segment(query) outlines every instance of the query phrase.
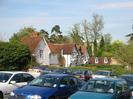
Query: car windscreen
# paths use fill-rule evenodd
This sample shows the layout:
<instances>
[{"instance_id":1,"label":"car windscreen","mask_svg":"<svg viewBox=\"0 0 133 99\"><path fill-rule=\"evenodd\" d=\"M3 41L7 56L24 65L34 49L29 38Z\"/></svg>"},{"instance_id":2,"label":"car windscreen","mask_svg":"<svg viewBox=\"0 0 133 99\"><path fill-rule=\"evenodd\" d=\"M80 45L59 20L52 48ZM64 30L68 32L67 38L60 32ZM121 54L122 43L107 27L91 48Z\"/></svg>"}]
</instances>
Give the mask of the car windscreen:
<instances>
[{"instance_id":1,"label":"car windscreen","mask_svg":"<svg viewBox=\"0 0 133 99\"><path fill-rule=\"evenodd\" d=\"M11 73L0 73L0 82L4 82L3 83L7 82L12 75Z\"/></svg>"},{"instance_id":2,"label":"car windscreen","mask_svg":"<svg viewBox=\"0 0 133 99\"><path fill-rule=\"evenodd\" d=\"M29 84L30 86L34 86L47 87L57 87L57 85L59 80L60 79L55 77L49 76L41 76L35 79L31 82Z\"/></svg>"},{"instance_id":3,"label":"car windscreen","mask_svg":"<svg viewBox=\"0 0 133 99\"><path fill-rule=\"evenodd\" d=\"M104 93L114 93L115 91L115 83L113 81L101 80L91 80L89 81L88 82L88 83L84 85L81 89L81 91L91 92Z\"/></svg>"},{"instance_id":4,"label":"car windscreen","mask_svg":"<svg viewBox=\"0 0 133 99\"><path fill-rule=\"evenodd\" d=\"M108 72L103 72L99 71L95 73L98 75L108 76Z\"/></svg>"}]
</instances>

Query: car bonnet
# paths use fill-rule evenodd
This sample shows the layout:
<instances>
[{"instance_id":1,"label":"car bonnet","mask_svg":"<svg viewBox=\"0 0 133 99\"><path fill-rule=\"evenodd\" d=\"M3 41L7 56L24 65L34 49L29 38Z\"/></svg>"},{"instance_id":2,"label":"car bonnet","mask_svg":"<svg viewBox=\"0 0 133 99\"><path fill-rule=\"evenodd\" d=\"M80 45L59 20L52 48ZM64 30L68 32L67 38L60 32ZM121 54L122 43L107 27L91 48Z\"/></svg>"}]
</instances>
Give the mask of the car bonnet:
<instances>
[{"instance_id":1,"label":"car bonnet","mask_svg":"<svg viewBox=\"0 0 133 99\"><path fill-rule=\"evenodd\" d=\"M70 99L112 99L113 95L114 94L103 93L99 93L89 92L85 92L79 91L77 92L70 97Z\"/></svg>"},{"instance_id":2,"label":"car bonnet","mask_svg":"<svg viewBox=\"0 0 133 99\"><path fill-rule=\"evenodd\" d=\"M21 87L16 90L15 89L15 94L20 95L28 96L29 95L40 95L42 97L47 97L51 96L55 91L56 93L57 88L43 87L34 86L26 85L28 86Z\"/></svg>"}]
</instances>

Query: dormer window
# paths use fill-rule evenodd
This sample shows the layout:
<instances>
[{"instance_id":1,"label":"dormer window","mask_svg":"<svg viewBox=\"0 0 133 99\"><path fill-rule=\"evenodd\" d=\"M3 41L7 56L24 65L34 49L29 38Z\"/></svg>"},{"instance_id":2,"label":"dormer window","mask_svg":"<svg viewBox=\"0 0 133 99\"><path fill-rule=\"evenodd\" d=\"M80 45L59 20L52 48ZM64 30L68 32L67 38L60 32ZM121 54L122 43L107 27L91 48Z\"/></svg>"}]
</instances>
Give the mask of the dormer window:
<instances>
[{"instance_id":1,"label":"dormer window","mask_svg":"<svg viewBox=\"0 0 133 99\"><path fill-rule=\"evenodd\" d=\"M108 58L106 57L104 57L104 63L107 64L108 62Z\"/></svg>"},{"instance_id":2,"label":"dormer window","mask_svg":"<svg viewBox=\"0 0 133 99\"><path fill-rule=\"evenodd\" d=\"M99 61L98 57L95 57L95 64L98 64Z\"/></svg>"}]
</instances>

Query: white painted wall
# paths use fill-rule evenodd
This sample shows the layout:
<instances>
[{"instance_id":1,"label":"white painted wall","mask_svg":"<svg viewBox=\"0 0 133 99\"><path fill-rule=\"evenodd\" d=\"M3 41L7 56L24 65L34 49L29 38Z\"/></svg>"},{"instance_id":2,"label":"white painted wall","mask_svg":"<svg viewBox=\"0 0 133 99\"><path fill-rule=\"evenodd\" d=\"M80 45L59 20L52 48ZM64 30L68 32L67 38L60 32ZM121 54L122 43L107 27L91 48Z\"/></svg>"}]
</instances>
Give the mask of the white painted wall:
<instances>
[{"instance_id":1,"label":"white painted wall","mask_svg":"<svg viewBox=\"0 0 133 99\"><path fill-rule=\"evenodd\" d=\"M66 62L65 67L69 67L71 62L71 55L63 55L65 59Z\"/></svg>"},{"instance_id":2,"label":"white painted wall","mask_svg":"<svg viewBox=\"0 0 133 99\"><path fill-rule=\"evenodd\" d=\"M49 65L49 55L50 51L48 47L42 39L35 50L35 54L36 60L39 64L45 65ZM43 58L40 58L39 54L40 54L39 50L43 50Z\"/></svg>"},{"instance_id":3,"label":"white painted wall","mask_svg":"<svg viewBox=\"0 0 133 99\"><path fill-rule=\"evenodd\" d=\"M50 54L49 61L50 59L50 64L53 65L58 65L58 54Z\"/></svg>"}]
</instances>

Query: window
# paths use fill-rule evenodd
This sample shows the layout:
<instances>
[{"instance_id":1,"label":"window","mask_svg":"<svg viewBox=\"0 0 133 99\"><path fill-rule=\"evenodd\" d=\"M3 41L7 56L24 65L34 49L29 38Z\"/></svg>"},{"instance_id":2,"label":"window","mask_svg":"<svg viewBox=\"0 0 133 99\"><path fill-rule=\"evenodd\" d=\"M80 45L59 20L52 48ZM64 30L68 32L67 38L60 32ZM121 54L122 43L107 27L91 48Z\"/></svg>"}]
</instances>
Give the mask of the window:
<instances>
[{"instance_id":1,"label":"window","mask_svg":"<svg viewBox=\"0 0 133 99\"><path fill-rule=\"evenodd\" d=\"M21 74L17 74L13 77L11 81L16 81L16 83L27 82L32 81L34 79L31 75L22 73Z\"/></svg>"},{"instance_id":2,"label":"window","mask_svg":"<svg viewBox=\"0 0 133 99\"><path fill-rule=\"evenodd\" d=\"M39 50L39 57L42 58L43 58L43 50Z\"/></svg>"},{"instance_id":3,"label":"window","mask_svg":"<svg viewBox=\"0 0 133 99\"><path fill-rule=\"evenodd\" d=\"M108 58L106 57L104 57L104 63L107 64L108 62Z\"/></svg>"},{"instance_id":4,"label":"window","mask_svg":"<svg viewBox=\"0 0 133 99\"><path fill-rule=\"evenodd\" d=\"M14 75L11 81L16 81L16 83L19 83L23 81L21 79L23 75L21 74L17 74L15 75Z\"/></svg>"},{"instance_id":5,"label":"window","mask_svg":"<svg viewBox=\"0 0 133 99\"><path fill-rule=\"evenodd\" d=\"M99 61L97 56L95 59L95 63L96 65Z\"/></svg>"},{"instance_id":6,"label":"window","mask_svg":"<svg viewBox=\"0 0 133 99\"><path fill-rule=\"evenodd\" d=\"M62 78L60 81L60 85L70 86L69 85L69 79L65 77L66 78Z\"/></svg>"},{"instance_id":7,"label":"window","mask_svg":"<svg viewBox=\"0 0 133 99\"><path fill-rule=\"evenodd\" d=\"M23 75L22 79L23 77L22 82L29 82L33 80L34 78L34 77L28 74L23 74Z\"/></svg>"}]
</instances>

